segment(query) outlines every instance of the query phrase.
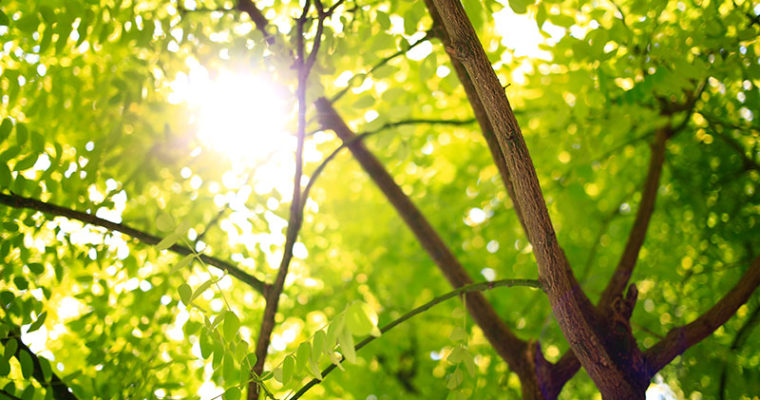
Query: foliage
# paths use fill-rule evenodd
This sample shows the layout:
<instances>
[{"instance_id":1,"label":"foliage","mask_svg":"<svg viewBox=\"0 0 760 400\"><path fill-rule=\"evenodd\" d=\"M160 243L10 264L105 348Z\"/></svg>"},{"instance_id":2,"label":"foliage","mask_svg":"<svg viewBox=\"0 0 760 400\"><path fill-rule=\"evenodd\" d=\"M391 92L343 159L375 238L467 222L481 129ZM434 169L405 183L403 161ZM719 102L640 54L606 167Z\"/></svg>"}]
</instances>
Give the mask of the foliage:
<instances>
[{"instance_id":1,"label":"foliage","mask_svg":"<svg viewBox=\"0 0 760 400\"><path fill-rule=\"evenodd\" d=\"M233 1L11 0L0 5L0 201L2 275L0 279L0 398L96 398L209 397L240 398L251 381L272 397L288 398L313 378L325 378L308 392L312 398L517 398L524 384L467 314L461 302L445 301L353 352L358 341L452 289L420 242L347 150L317 168L342 143L321 120L312 102L324 96L355 133L369 133L352 143L366 145L427 219L473 281L539 278L535 256L449 56L457 51L443 44L424 1L316 2L303 18L303 3L287 1ZM642 218L649 224L632 278L640 293L629 326L642 350L658 344L670 330L695 320L723 297L751 267L760 247L760 89L760 8L749 1L680 1L676 2L555 0L464 1L464 6L522 127L558 240L582 288L596 304ZM280 85L288 100L288 165L231 157L200 138L197 110L172 99L177 79L201 64L210 74L240 71ZM760 302L756 293L723 325L660 371L660 375L681 398L742 398L760 393L760 354L753 338ZM569 348L543 291L521 287L488 291L484 296L519 339L538 341L546 360L555 364ZM522 32L500 37L495 14L513 11L534 21L544 39L539 51L525 56L513 49ZM309 182L308 200L293 203L293 153L299 136L306 147L303 182ZM589 398L599 390L581 369L563 388L559 398ZM274 306L272 340L265 360L256 351L266 303ZM281 295L275 289L284 253L292 255ZM653 167L659 137L664 161ZM306 78L302 74L310 53L316 59ZM335 364L344 369L324 377L323 368ZM653 201L647 202L645 183L653 181ZM659 181L646 178L656 168L663 169ZM251 136L260 121L248 118ZM655 212L638 218L648 204ZM258 360L266 368L251 374ZM298 106L307 108L299 124Z\"/></svg>"}]
</instances>

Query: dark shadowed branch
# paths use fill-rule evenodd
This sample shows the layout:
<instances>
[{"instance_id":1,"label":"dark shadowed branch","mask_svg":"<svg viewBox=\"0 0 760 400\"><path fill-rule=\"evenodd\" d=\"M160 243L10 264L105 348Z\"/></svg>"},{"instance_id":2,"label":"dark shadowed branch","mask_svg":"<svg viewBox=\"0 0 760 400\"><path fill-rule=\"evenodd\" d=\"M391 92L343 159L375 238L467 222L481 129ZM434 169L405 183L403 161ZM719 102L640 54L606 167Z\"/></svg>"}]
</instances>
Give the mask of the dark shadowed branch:
<instances>
[{"instance_id":1,"label":"dark shadowed branch","mask_svg":"<svg viewBox=\"0 0 760 400\"><path fill-rule=\"evenodd\" d=\"M740 279L738 283L711 308L694 321L686 325L670 330L664 339L644 352L647 367L650 378L679 355L711 334L733 316L740 306L745 303L760 284L760 255L752 261L750 266Z\"/></svg>"},{"instance_id":2,"label":"dark shadowed branch","mask_svg":"<svg viewBox=\"0 0 760 400\"><path fill-rule=\"evenodd\" d=\"M162 238L128 226L124 224L116 223L88 214L34 199L13 194L9 195L0 193L0 203L11 207L28 209L76 220L95 226L122 233L144 243L151 245L159 244ZM224 271L250 286L258 292L265 296L269 285L262 281L227 262L221 260L217 258L202 254L198 256L201 261ZM196 253L191 248L176 244L167 249L182 256Z\"/></svg>"}]
</instances>

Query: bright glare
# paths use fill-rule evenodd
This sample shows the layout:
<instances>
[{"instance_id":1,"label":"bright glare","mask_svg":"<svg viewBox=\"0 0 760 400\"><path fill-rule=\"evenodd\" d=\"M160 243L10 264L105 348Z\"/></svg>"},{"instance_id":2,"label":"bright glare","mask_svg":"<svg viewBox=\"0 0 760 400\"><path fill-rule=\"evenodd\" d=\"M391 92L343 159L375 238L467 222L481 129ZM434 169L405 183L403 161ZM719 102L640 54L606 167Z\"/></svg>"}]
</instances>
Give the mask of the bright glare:
<instances>
[{"instance_id":1,"label":"bright glare","mask_svg":"<svg viewBox=\"0 0 760 400\"><path fill-rule=\"evenodd\" d=\"M170 85L172 90L168 100L174 104L185 102L195 114L189 119L197 125L197 136L205 146L239 162L246 164L268 158L271 153L287 148L292 140L286 129L290 109L285 94L285 90L276 86L270 82L249 73L221 71L212 78L207 70L196 62L191 61L187 63L190 68L189 73L180 73Z\"/></svg>"}]
</instances>

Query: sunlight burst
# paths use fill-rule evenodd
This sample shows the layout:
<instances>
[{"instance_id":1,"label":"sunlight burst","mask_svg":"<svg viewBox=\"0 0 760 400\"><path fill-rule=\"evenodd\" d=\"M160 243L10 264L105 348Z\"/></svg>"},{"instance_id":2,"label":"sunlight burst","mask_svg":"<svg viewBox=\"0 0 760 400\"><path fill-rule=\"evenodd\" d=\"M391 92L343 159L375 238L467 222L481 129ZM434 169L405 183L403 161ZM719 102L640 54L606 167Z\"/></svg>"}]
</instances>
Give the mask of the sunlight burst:
<instances>
[{"instance_id":1,"label":"sunlight burst","mask_svg":"<svg viewBox=\"0 0 760 400\"><path fill-rule=\"evenodd\" d=\"M289 108L284 90L254 75L236 72L221 71L212 78L205 68L195 63L190 63L190 70L188 74L180 73L171 84L170 102L175 103L186 102L194 114L189 121L196 123L198 137L205 147L221 153L239 163L247 164L268 158L272 153L288 148L292 138L285 130L289 116Z\"/></svg>"}]
</instances>

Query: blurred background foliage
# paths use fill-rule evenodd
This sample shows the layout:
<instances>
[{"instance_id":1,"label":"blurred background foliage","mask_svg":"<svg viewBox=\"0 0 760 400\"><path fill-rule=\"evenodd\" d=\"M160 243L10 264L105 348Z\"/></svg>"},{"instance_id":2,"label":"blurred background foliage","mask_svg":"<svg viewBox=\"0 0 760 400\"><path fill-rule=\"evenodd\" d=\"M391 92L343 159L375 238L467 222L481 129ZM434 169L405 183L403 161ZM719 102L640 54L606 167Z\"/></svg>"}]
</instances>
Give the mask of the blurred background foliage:
<instances>
[{"instance_id":1,"label":"blurred background foliage","mask_svg":"<svg viewBox=\"0 0 760 400\"><path fill-rule=\"evenodd\" d=\"M622 250L639 203L654 131L667 122L683 129L669 142L657 206L634 277L641 293L632 321L635 336L648 347L672 327L691 321L730 288L760 249L760 124L760 7L750 1L660 1L514 0L507 2L464 0L465 6L522 125L558 235L578 278L593 301L600 294ZM260 279L272 282L281 255L290 196L295 120L294 19L302 11L298 2L275 0L255 2L269 20L273 45L231 1L48 0L35 2L5 0L0 5L0 190L89 213L160 236L156 221L164 214L190 225L186 241L198 251L228 261ZM254 343L264 304L261 295L227 275L195 301L207 312L186 308L176 290L185 281L193 287L222 273L199 264L173 271L179 257L102 228L30 210L2 206L0 297L5 334L20 328L24 340L80 398L181 398L217 395L233 381L224 366L200 355L204 319L225 312L225 300L240 319L242 343ZM357 133L382 129L365 141L429 219L476 280L537 277L534 259L481 135L442 45L426 36L432 22L422 1L348 1L328 20L307 96L335 98L335 107ZM374 184L346 151L328 166L312 190L293 264L280 305L268 366L273 368L353 300L363 300L376 310L382 325L450 288ZM312 398L372 399L444 398L452 329L461 325L460 303L448 302L401 326L360 352L359 362L333 374L309 393ZM224 73L256 76L279 87L286 106L281 132L260 132L234 157L199 136L199 110L177 95L177 80L205 70L211 80ZM760 393L760 352L752 333L760 301L756 294L725 326L660 372L677 398L749 398ZM547 359L555 362L567 347L544 296L529 288L490 291L485 295L521 337L539 339ZM519 382L471 322L467 322L468 343L478 369L468 386L474 399L519 398ZM49 390L27 377L19 361L7 354L0 366L0 387L21 398L47 398ZM319 132L311 108L306 176L341 142L330 133ZM592 398L596 389L582 371L565 387L560 398ZM261 130L256 112L242 107L245 132ZM388 124L411 119L466 121L460 124L423 123L384 128ZM285 144L268 158L255 148L277 140ZM672 104L685 104L689 95L697 96L693 110L673 109ZM280 397L289 389L271 385Z\"/></svg>"}]
</instances>

